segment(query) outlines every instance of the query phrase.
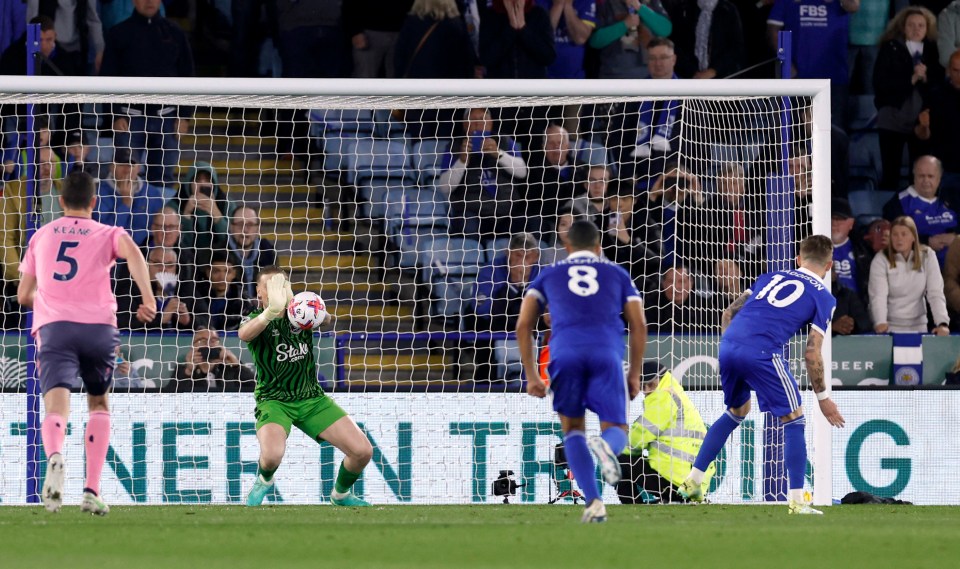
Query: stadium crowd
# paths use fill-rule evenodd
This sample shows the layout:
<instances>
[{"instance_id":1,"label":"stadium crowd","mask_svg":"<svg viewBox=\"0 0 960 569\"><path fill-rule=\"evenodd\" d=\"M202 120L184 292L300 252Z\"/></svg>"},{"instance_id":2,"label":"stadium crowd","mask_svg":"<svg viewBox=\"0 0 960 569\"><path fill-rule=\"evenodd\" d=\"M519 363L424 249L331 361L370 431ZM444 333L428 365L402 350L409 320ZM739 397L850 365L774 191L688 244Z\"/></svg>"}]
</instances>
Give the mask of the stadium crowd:
<instances>
[{"instance_id":1,"label":"stadium crowd","mask_svg":"<svg viewBox=\"0 0 960 569\"><path fill-rule=\"evenodd\" d=\"M869 0L775 0L756 3L731 0L298 0L203 2L196 19L180 17L181 2L59 0L0 4L0 74L25 73L25 23L41 24L41 74L182 77L209 72L193 58L215 38L229 40L227 74L234 76L431 78L771 78L777 30L794 33L794 77L831 79L833 130L832 236L836 249L837 335L907 330L945 334L960 328L960 244L956 239L960 196L960 0L916 3ZM565 230L577 218L591 218L603 232L603 254L628 269L643 293L651 332L718 332L720 313L765 267L771 220L765 217L773 179L789 185L789 209L801 239L808 230L811 183L809 101L796 100L790 126L793 142L785 152L774 142L785 125L778 108L737 107L737 102L718 102L707 111L680 99L572 107L481 108L395 113L389 119L408 150L436 140L434 176L416 178L450 209L434 232L478 242L488 252L453 325L483 331L512 331L521 293L539 266L563 258ZM213 354L210 335L235 330L255 303L254 274L278 259L273 245L261 234L258 205L230 193L210 163L181 166L181 137L191 131L195 108L124 103L97 109L45 104L36 123L38 222L58 216L57 184L70 172L82 168L100 179L96 220L126 228L145 252L159 305L157 319L144 326L131 318L131 280L122 263L116 270L121 326L132 330L192 330ZM4 329L22 328L22 314L13 301L24 238L27 146L24 108L2 106ZM279 153L321 173L324 185L351 186L343 168L328 168L330 122L304 111L279 111L266 122L275 126ZM244 380L224 351L216 366L235 381ZM195 378L198 346L183 364L184 378ZM717 124L710 114L738 114L739 125ZM861 147L875 147L878 160L865 169ZM688 124L682 156L678 150L681 123ZM717 148L735 148L734 155L717 155Z\"/></svg>"}]
</instances>

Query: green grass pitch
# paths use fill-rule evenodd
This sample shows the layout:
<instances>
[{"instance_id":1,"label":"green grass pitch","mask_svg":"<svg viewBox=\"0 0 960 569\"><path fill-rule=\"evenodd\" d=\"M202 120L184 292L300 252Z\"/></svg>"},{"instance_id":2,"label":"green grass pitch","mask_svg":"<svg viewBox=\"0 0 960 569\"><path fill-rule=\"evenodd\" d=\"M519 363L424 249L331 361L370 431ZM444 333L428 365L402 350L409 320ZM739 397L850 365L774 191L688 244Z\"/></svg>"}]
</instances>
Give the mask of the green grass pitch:
<instances>
[{"instance_id":1,"label":"green grass pitch","mask_svg":"<svg viewBox=\"0 0 960 569\"><path fill-rule=\"evenodd\" d=\"M786 506L612 506L607 524L579 525L580 506L481 505L477 506L395 506L354 509L285 506L257 508L205 506L115 507L105 519L82 515L75 505L54 516L39 507L0 507L0 568L145 569L157 567L290 569L297 568L466 568L483 567L535 568L724 568L888 568L907 569L960 567L960 507L831 506L824 516L787 516Z\"/></svg>"}]
</instances>

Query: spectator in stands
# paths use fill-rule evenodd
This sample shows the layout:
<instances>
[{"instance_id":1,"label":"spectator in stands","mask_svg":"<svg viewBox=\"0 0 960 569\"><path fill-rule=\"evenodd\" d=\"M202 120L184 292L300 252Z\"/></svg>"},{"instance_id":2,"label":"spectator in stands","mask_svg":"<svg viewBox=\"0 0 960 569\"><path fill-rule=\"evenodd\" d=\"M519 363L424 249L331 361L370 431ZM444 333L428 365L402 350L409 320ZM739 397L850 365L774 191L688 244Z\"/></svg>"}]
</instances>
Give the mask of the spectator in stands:
<instances>
[{"instance_id":1,"label":"spectator in stands","mask_svg":"<svg viewBox=\"0 0 960 569\"><path fill-rule=\"evenodd\" d=\"M57 37L54 21L49 17L41 15L30 20L29 24L40 24L40 40L39 49L41 56L34 73L47 76L58 75L59 67L52 59L56 47ZM26 46L27 36L24 32L22 37L18 38L5 49L0 56L0 75L27 75L27 50Z\"/></svg>"},{"instance_id":2,"label":"spectator in stands","mask_svg":"<svg viewBox=\"0 0 960 569\"><path fill-rule=\"evenodd\" d=\"M659 271L660 261L659 250L647 244L642 237L646 234L637 228L636 201L633 192L632 184L620 181L613 195L607 197L607 205L602 222L601 246L604 256L626 269L637 283L641 283L651 274L655 274Z\"/></svg>"},{"instance_id":3,"label":"spectator in stands","mask_svg":"<svg viewBox=\"0 0 960 569\"><path fill-rule=\"evenodd\" d=\"M668 268L662 273L659 289L645 296L644 307L649 332L653 334L704 332L708 319L708 310L705 302L699 302L693 288L693 280L687 268L679 264Z\"/></svg>"},{"instance_id":4,"label":"spectator in stands","mask_svg":"<svg viewBox=\"0 0 960 569\"><path fill-rule=\"evenodd\" d=\"M658 178L651 189L644 196L637 210L642 215L634 215L632 222L634 234L639 236L644 244L658 253L665 265L684 264L700 275L709 269L701 265L705 260L705 244L710 228L704 227L703 222L709 218L704 194L701 190L699 178L683 166L676 165L670 167L666 173Z\"/></svg>"},{"instance_id":5,"label":"spectator in stands","mask_svg":"<svg viewBox=\"0 0 960 569\"><path fill-rule=\"evenodd\" d=\"M709 304L709 323L716 332L720 330L722 314L746 289L743 272L739 263L734 258L720 258L713 263L711 274L712 278L712 291Z\"/></svg>"},{"instance_id":6,"label":"spectator in stands","mask_svg":"<svg viewBox=\"0 0 960 569\"><path fill-rule=\"evenodd\" d=\"M351 41L353 52L353 76L359 78L395 77L403 73L402 69L397 72L394 66L394 50L402 26L413 4L413 0L350 0L342 4L342 18L344 31Z\"/></svg>"},{"instance_id":7,"label":"spectator in stands","mask_svg":"<svg viewBox=\"0 0 960 569\"><path fill-rule=\"evenodd\" d=\"M530 233L522 232L511 235L506 253L498 255L491 264L481 268L477 276L473 327L478 332L507 332L515 330L523 295L527 287L539 274L540 249L538 240ZM492 350L483 342L476 342L476 360L477 367L475 379L481 381L493 379Z\"/></svg>"},{"instance_id":8,"label":"spectator in stands","mask_svg":"<svg viewBox=\"0 0 960 569\"><path fill-rule=\"evenodd\" d=\"M948 250L945 263L943 267L944 291L953 330L957 332L960 327L960 240L954 240L949 247Z\"/></svg>"},{"instance_id":9,"label":"spectator in stands","mask_svg":"<svg viewBox=\"0 0 960 569\"><path fill-rule=\"evenodd\" d=\"M562 209L557 215L556 223L553 234L554 238L552 246L541 250L540 257L541 266L547 266L566 259L568 255L565 245L567 244L569 228L578 217L568 209Z\"/></svg>"},{"instance_id":10,"label":"spectator in stands","mask_svg":"<svg viewBox=\"0 0 960 569\"><path fill-rule=\"evenodd\" d=\"M944 170L941 182L941 192L955 203L960 195L960 111L960 49L949 56L947 68L947 81L932 90L927 108L920 113L914 133L918 139L927 143L931 154L940 159Z\"/></svg>"},{"instance_id":11,"label":"spectator in stands","mask_svg":"<svg viewBox=\"0 0 960 569\"><path fill-rule=\"evenodd\" d=\"M682 105L680 100L659 100L626 104L622 113L617 113L611 122L606 146L611 149L620 168L620 178L635 180L639 188L646 189L666 170L666 161L675 151L674 142L678 135ZM649 73L652 79L677 79L674 69L677 59L672 41L665 38L653 38L647 45Z\"/></svg>"},{"instance_id":12,"label":"spectator in stands","mask_svg":"<svg viewBox=\"0 0 960 569\"><path fill-rule=\"evenodd\" d=\"M952 203L938 193L942 172L942 165L935 156L921 156L914 164L913 172L914 184L893 197L883 206L883 217L891 221L906 214L912 218L918 231L921 243L929 246L934 252L942 265L945 259L946 250L955 238L958 227L958 204Z\"/></svg>"},{"instance_id":13,"label":"spectator in stands","mask_svg":"<svg viewBox=\"0 0 960 569\"><path fill-rule=\"evenodd\" d=\"M534 153L531 158L526 191L528 227L532 232L539 232L556 216L559 209L576 195L576 167L571 149L571 142L569 134L564 128L558 125L549 125L545 131L543 149Z\"/></svg>"},{"instance_id":14,"label":"spectator in stands","mask_svg":"<svg viewBox=\"0 0 960 569\"><path fill-rule=\"evenodd\" d=\"M438 188L450 197L451 207L451 233L490 239L498 235L509 234L513 225L521 222L514 205L520 203L520 194L517 185L527 178L528 170L516 144L511 138L497 135L493 120L488 109L476 108L466 111L464 119L464 137L451 143L450 166L439 178Z\"/></svg>"},{"instance_id":15,"label":"spectator in stands","mask_svg":"<svg viewBox=\"0 0 960 569\"><path fill-rule=\"evenodd\" d=\"M833 123L845 129L845 112L847 101L849 77L847 55L847 47L849 35L849 14L859 10L860 0L775 0L767 22L768 41L773 49L777 49L779 30L792 31L793 39L792 53L795 76L802 79L819 78L831 80L831 115Z\"/></svg>"},{"instance_id":16,"label":"spectator in stands","mask_svg":"<svg viewBox=\"0 0 960 569\"><path fill-rule=\"evenodd\" d=\"M832 200L831 238L834 246L833 257L833 264L834 279L859 296L865 301L867 297L867 284L870 264L875 253L869 250L866 246L853 231L855 221L848 201L841 198L836 198Z\"/></svg>"},{"instance_id":17,"label":"spectator in stands","mask_svg":"<svg viewBox=\"0 0 960 569\"><path fill-rule=\"evenodd\" d=\"M792 182L794 193L794 203L796 210L796 225L802 228L801 234L809 234L812 229L813 208L812 197L813 180L811 173L811 153L802 145L794 145L789 150L790 154L788 160L788 173Z\"/></svg>"},{"instance_id":18,"label":"spectator in stands","mask_svg":"<svg viewBox=\"0 0 960 569\"><path fill-rule=\"evenodd\" d=\"M949 335L949 318L944 292L944 282L934 251L920 243L916 225L912 217L902 216L895 219L892 224L890 243L886 250L876 255L871 264L869 283L870 306L876 333L913 332L926 333L931 331L937 335ZM928 324L927 304L932 314L934 326Z\"/></svg>"},{"instance_id":19,"label":"spectator in stands","mask_svg":"<svg viewBox=\"0 0 960 569\"><path fill-rule=\"evenodd\" d=\"M863 240L869 247L873 254L875 254L886 248L889 244L891 224L887 219L874 219L865 229L863 235Z\"/></svg>"},{"instance_id":20,"label":"spectator in stands","mask_svg":"<svg viewBox=\"0 0 960 569\"><path fill-rule=\"evenodd\" d=\"M7 180L25 177L27 172L27 160L28 156L27 147L31 142L26 134L17 134L9 147L4 149L3 158L3 178ZM44 148L52 148L52 135L48 115L37 116L34 122L35 136L34 144L37 149L45 153ZM43 160L51 162L51 169L50 176L57 181L65 176L62 161L55 152ZM25 129L25 123L17 127L22 133Z\"/></svg>"},{"instance_id":21,"label":"spectator in stands","mask_svg":"<svg viewBox=\"0 0 960 569\"><path fill-rule=\"evenodd\" d=\"M648 42L654 37L668 37L672 32L672 25L660 0L653 0L643 3L639 0L606 0L598 5L597 28L591 36L589 43L591 47L600 51L599 78L630 78L634 79L647 78L650 74L647 66L648 50Z\"/></svg>"},{"instance_id":22,"label":"spectator in stands","mask_svg":"<svg viewBox=\"0 0 960 569\"><path fill-rule=\"evenodd\" d=\"M181 215L181 246L199 250L225 247L229 231L229 220L233 213L232 206L225 193L220 186L217 172L209 163L197 161L188 171L181 183L178 196L166 204Z\"/></svg>"},{"instance_id":23,"label":"spectator in stands","mask_svg":"<svg viewBox=\"0 0 960 569\"><path fill-rule=\"evenodd\" d=\"M66 141L62 159L64 164L63 170L64 176L68 175L75 171L86 171L96 178L101 178L100 165L91 156L92 147L84 141L83 131L79 130L72 130L66 134Z\"/></svg>"},{"instance_id":24,"label":"spectator in stands","mask_svg":"<svg viewBox=\"0 0 960 569\"><path fill-rule=\"evenodd\" d=\"M230 234L227 244L228 248L236 257L239 261L238 269L240 273L238 281L242 289L243 298L252 301L256 301L256 276L262 268L277 264L275 247L270 241L261 235L260 228L260 218L255 208L245 204L237 207L231 219Z\"/></svg>"},{"instance_id":25,"label":"spectator in stands","mask_svg":"<svg viewBox=\"0 0 960 569\"><path fill-rule=\"evenodd\" d=\"M143 379L138 372L124 356L121 350L121 346L118 344L115 350L116 359L113 374L113 381L111 385L111 391L117 391L138 390L153 386Z\"/></svg>"},{"instance_id":26,"label":"spectator in stands","mask_svg":"<svg viewBox=\"0 0 960 569\"><path fill-rule=\"evenodd\" d=\"M536 4L548 11L554 32L555 60L548 68L548 77L556 79L580 79L585 78L584 64L585 46L596 26L597 7L595 0L536 0Z\"/></svg>"},{"instance_id":27,"label":"spectator in stands","mask_svg":"<svg viewBox=\"0 0 960 569\"><path fill-rule=\"evenodd\" d=\"M679 54L677 66L679 76L703 79L724 78L738 71L744 67L745 54L744 35L738 11L734 4L728 0L698 0L695 4L691 3L695 20L693 51Z\"/></svg>"},{"instance_id":28,"label":"spectator in stands","mask_svg":"<svg viewBox=\"0 0 960 569\"><path fill-rule=\"evenodd\" d=\"M195 296L203 300L209 309L205 315L207 324L213 329L231 331L238 329L242 319L252 308L251 302L244 299L240 279L240 269L236 258L229 251L217 250L206 256L207 258L198 274L199 278L195 288Z\"/></svg>"},{"instance_id":29,"label":"spectator in stands","mask_svg":"<svg viewBox=\"0 0 960 569\"><path fill-rule=\"evenodd\" d=\"M937 42L941 65L946 68L951 65L950 61L953 54L960 49L960 0L954 0L939 13L937 22L938 32L938 37Z\"/></svg>"},{"instance_id":30,"label":"spectator in stands","mask_svg":"<svg viewBox=\"0 0 960 569\"><path fill-rule=\"evenodd\" d=\"M873 331L873 322L863 296L854 291L838 280L837 266L835 263L832 272L832 286L831 291L837 302L831 322L831 330L833 335L867 334Z\"/></svg>"},{"instance_id":31,"label":"spectator in stands","mask_svg":"<svg viewBox=\"0 0 960 569\"><path fill-rule=\"evenodd\" d=\"M134 330L191 329L194 325L194 314L206 313L206 305L190 294L185 294L185 284L179 280L179 269L176 251L166 247L155 247L149 251L146 258L148 270L157 300L158 309L156 318L150 323L142 324L135 317L139 297L133 295L133 280L128 276L121 278L119 267L115 287L118 304L118 321L121 328ZM124 275L129 275L129 270L125 270Z\"/></svg>"},{"instance_id":32,"label":"spectator in stands","mask_svg":"<svg viewBox=\"0 0 960 569\"><path fill-rule=\"evenodd\" d=\"M600 165L586 166L586 174L582 181L581 186L574 197L565 207L578 216L584 216L592 220L602 232L607 228L606 216L608 212L607 207L608 189L610 185L612 173L608 167Z\"/></svg>"},{"instance_id":33,"label":"spectator in stands","mask_svg":"<svg viewBox=\"0 0 960 569\"><path fill-rule=\"evenodd\" d=\"M191 77L194 73L193 58L186 35L177 25L159 14L160 0L133 0L134 12L129 18L113 27L107 34L101 75L132 77ZM145 179L149 183L165 187L175 185L175 170L179 163L179 135L187 131L192 109L187 107L134 104L118 104L113 106L115 139L115 146L134 149L142 163L146 165Z\"/></svg>"},{"instance_id":34,"label":"spectator in stands","mask_svg":"<svg viewBox=\"0 0 960 569\"><path fill-rule=\"evenodd\" d=\"M411 78L456 79L473 77L477 61L468 33L455 0L415 0L409 14L400 30L395 49L394 71L398 77Z\"/></svg>"},{"instance_id":35,"label":"spectator in stands","mask_svg":"<svg viewBox=\"0 0 960 569\"><path fill-rule=\"evenodd\" d=\"M850 75L850 94L873 94L873 72L879 49L879 42L889 19L891 4L889 0L860 0L860 5L858 10L850 15L849 27L848 63Z\"/></svg>"},{"instance_id":36,"label":"spectator in stands","mask_svg":"<svg viewBox=\"0 0 960 569\"><path fill-rule=\"evenodd\" d=\"M549 14L532 0L492 0L492 6L483 13L480 29L480 57L488 78L525 78L530 79L547 78L547 69L555 60L557 55L554 43L554 34Z\"/></svg>"},{"instance_id":37,"label":"spectator in stands","mask_svg":"<svg viewBox=\"0 0 960 569\"><path fill-rule=\"evenodd\" d=\"M182 361L176 366L175 381L169 382L162 390L168 392L252 392L256 384L254 371L242 364L236 354L222 344L217 331L213 328L201 327L194 332L190 348Z\"/></svg>"},{"instance_id":38,"label":"spectator in stands","mask_svg":"<svg viewBox=\"0 0 960 569\"><path fill-rule=\"evenodd\" d=\"M903 150L907 146L912 161L919 155L920 148L914 132L920 113L927 105L931 88L941 82L943 77L943 68L940 64L936 43L936 22L932 13L922 7L912 6L900 11L890 22L880 41L880 48L874 72L875 105L878 109L877 122L881 151L882 173L879 188L885 191L896 191L899 187Z\"/></svg>"},{"instance_id":39,"label":"spectator in stands","mask_svg":"<svg viewBox=\"0 0 960 569\"><path fill-rule=\"evenodd\" d=\"M122 227L128 231L136 244L143 247L149 237L149 228L152 218L164 207L164 198L162 190L145 182L139 175L140 167L133 152L128 149L121 148L116 150L109 177L101 181L98 190L98 199L94 215L95 220L108 225Z\"/></svg>"},{"instance_id":40,"label":"spectator in stands","mask_svg":"<svg viewBox=\"0 0 960 569\"><path fill-rule=\"evenodd\" d=\"M719 165L716 182L716 192L708 197L704 209L708 216L704 222L705 226L709 228L709 257L717 259L727 257L740 260L743 268L750 278L757 278L763 271L763 214L764 208L760 197L748 192L747 181L743 167L738 163L726 162Z\"/></svg>"},{"instance_id":41,"label":"spectator in stands","mask_svg":"<svg viewBox=\"0 0 960 569\"><path fill-rule=\"evenodd\" d=\"M38 16L44 16L54 21L57 47L54 58L61 75L82 76L89 74L90 53L93 53L94 74L100 69L105 47L103 31L95 3L89 0L55 0L51 1L27 0L27 18L32 19Z\"/></svg>"},{"instance_id":42,"label":"spectator in stands","mask_svg":"<svg viewBox=\"0 0 960 569\"><path fill-rule=\"evenodd\" d=\"M279 36L277 46L282 63L283 76L293 78L330 78L346 76L344 31L342 25L342 0L276 0Z\"/></svg>"},{"instance_id":43,"label":"spectator in stands","mask_svg":"<svg viewBox=\"0 0 960 569\"><path fill-rule=\"evenodd\" d=\"M188 283L195 281L196 260L193 249L181 247L181 221L179 213L175 209L165 206L152 219L148 238L141 250L146 258L150 250L156 247L162 247L174 250L178 260L180 282ZM121 266L126 266L118 263L118 275Z\"/></svg>"}]
</instances>

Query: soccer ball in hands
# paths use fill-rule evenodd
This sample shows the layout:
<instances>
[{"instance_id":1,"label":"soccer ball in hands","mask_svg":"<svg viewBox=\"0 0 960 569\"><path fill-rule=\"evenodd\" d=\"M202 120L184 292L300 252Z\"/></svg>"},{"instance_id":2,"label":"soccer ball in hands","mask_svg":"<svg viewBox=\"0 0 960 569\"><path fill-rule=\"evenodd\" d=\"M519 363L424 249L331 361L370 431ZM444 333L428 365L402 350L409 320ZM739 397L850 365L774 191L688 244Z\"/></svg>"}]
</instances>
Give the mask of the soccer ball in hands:
<instances>
[{"instance_id":1,"label":"soccer ball in hands","mask_svg":"<svg viewBox=\"0 0 960 569\"><path fill-rule=\"evenodd\" d=\"M307 291L296 294L287 306L287 316L289 321L294 329L300 331L311 331L316 329L323 324L327 316L327 311L324 301L315 293Z\"/></svg>"}]
</instances>

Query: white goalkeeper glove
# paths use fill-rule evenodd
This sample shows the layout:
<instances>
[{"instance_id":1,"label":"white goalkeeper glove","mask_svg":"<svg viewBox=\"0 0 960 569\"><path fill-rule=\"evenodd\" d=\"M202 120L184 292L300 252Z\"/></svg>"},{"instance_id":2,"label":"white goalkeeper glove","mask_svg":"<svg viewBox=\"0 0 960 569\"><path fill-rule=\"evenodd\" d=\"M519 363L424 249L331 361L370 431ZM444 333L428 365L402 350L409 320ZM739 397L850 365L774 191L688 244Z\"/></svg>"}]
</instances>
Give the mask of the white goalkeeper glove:
<instances>
[{"instance_id":1,"label":"white goalkeeper glove","mask_svg":"<svg viewBox=\"0 0 960 569\"><path fill-rule=\"evenodd\" d=\"M262 314L267 321L272 321L284 314L287 304L287 292L290 286L283 274L278 273L271 276L266 283L267 295L267 302Z\"/></svg>"},{"instance_id":2,"label":"white goalkeeper glove","mask_svg":"<svg viewBox=\"0 0 960 569\"><path fill-rule=\"evenodd\" d=\"M285 306L289 306L289 303L293 300L294 296L291 283L287 280L285 280L285 291L286 299Z\"/></svg>"}]
</instances>

